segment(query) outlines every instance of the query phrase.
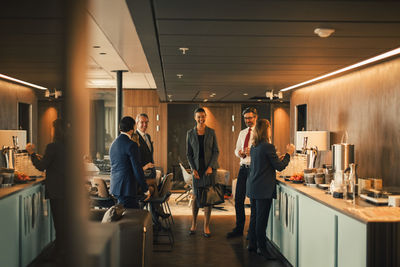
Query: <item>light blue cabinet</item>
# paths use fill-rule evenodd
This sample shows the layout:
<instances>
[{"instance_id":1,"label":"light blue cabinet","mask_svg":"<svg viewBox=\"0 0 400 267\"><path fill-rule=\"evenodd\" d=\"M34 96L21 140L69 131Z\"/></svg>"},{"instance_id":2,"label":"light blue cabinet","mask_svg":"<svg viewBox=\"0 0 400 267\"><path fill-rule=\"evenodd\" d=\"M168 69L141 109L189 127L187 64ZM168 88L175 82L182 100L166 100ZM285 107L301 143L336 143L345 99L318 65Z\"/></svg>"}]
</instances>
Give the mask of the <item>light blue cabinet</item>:
<instances>
[{"instance_id":1,"label":"light blue cabinet","mask_svg":"<svg viewBox=\"0 0 400 267\"><path fill-rule=\"evenodd\" d=\"M337 243L338 253L337 258L339 267L351 266L352 267L363 267L367 266L367 226L366 224L344 215L338 213L338 222Z\"/></svg>"},{"instance_id":2,"label":"light blue cabinet","mask_svg":"<svg viewBox=\"0 0 400 267\"><path fill-rule=\"evenodd\" d=\"M26 266L31 263L54 238L51 234L52 222L50 210L49 201L44 198L44 186L40 183L5 197L0 200L0 254L0 266L15 267L22 266Z\"/></svg>"},{"instance_id":3,"label":"light blue cabinet","mask_svg":"<svg viewBox=\"0 0 400 267\"><path fill-rule=\"evenodd\" d=\"M19 194L15 194L0 200L0 262L0 266L19 266L19 244L20 235L19 222Z\"/></svg>"},{"instance_id":4,"label":"light blue cabinet","mask_svg":"<svg viewBox=\"0 0 400 267\"><path fill-rule=\"evenodd\" d=\"M335 212L329 208L303 195L299 195L299 241L298 246L299 265L300 267L335 266L336 256L336 227Z\"/></svg>"},{"instance_id":5,"label":"light blue cabinet","mask_svg":"<svg viewBox=\"0 0 400 267\"><path fill-rule=\"evenodd\" d=\"M267 232L267 236L275 245L286 259L295 267L318 267L322 266L333 267L363 267L367 266L367 224L359 221L321 203L303 194L284 184L277 184L277 191L278 198L273 201Z\"/></svg>"},{"instance_id":6,"label":"light blue cabinet","mask_svg":"<svg viewBox=\"0 0 400 267\"><path fill-rule=\"evenodd\" d=\"M285 257L293 266L297 266L297 227L298 213L297 209L298 205L298 193L291 189L287 187L277 185L277 199L273 200L272 213L272 219L269 221L272 222L272 239L270 238L279 249L280 251Z\"/></svg>"},{"instance_id":7,"label":"light blue cabinet","mask_svg":"<svg viewBox=\"0 0 400 267\"><path fill-rule=\"evenodd\" d=\"M49 201L44 198L44 186L40 185L37 185L29 189L23 191L20 195L20 216L21 220L20 227L21 253L21 266L26 266L41 253L45 246L50 243L50 210Z\"/></svg>"}]
</instances>

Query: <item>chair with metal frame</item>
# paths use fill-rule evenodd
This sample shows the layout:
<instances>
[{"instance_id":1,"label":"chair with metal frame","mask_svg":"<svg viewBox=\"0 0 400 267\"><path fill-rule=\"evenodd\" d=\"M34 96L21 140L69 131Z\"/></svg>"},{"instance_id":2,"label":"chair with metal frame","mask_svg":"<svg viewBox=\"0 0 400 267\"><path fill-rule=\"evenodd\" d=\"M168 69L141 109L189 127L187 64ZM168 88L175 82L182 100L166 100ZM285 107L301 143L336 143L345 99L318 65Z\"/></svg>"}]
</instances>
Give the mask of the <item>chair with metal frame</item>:
<instances>
[{"instance_id":1,"label":"chair with metal frame","mask_svg":"<svg viewBox=\"0 0 400 267\"><path fill-rule=\"evenodd\" d=\"M97 189L98 195L96 196L90 196L90 205L91 207L104 208L109 208L114 205L116 204L116 200L110 195L105 181L101 178L93 178L93 183Z\"/></svg>"},{"instance_id":2,"label":"chair with metal frame","mask_svg":"<svg viewBox=\"0 0 400 267\"><path fill-rule=\"evenodd\" d=\"M192 191L193 187L192 182L193 184L193 175L187 172L187 171L182 164L183 163L179 163L182 173L185 183L185 192L184 192L175 199L176 203L180 203L179 202L184 200L185 199L189 199L189 204L188 204L190 207L193 199Z\"/></svg>"},{"instance_id":3,"label":"chair with metal frame","mask_svg":"<svg viewBox=\"0 0 400 267\"><path fill-rule=\"evenodd\" d=\"M170 216L161 217L161 223L162 229L156 230L154 232L154 241L155 245L162 245L166 244L171 246L171 250L174 243L174 236L172 230L172 225L174 222L170 207L169 206L168 201L171 195L172 181L173 175L171 172L162 179L162 184L160 189L158 198L152 198L145 202L145 208L148 209L150 208L149 205L160 205L163 210L163 212ZM168 243L162 243L158 241L158 236L167 236L169 241ZM163 229L167 233L163 235Z\"/></svg>"}]
</instances>

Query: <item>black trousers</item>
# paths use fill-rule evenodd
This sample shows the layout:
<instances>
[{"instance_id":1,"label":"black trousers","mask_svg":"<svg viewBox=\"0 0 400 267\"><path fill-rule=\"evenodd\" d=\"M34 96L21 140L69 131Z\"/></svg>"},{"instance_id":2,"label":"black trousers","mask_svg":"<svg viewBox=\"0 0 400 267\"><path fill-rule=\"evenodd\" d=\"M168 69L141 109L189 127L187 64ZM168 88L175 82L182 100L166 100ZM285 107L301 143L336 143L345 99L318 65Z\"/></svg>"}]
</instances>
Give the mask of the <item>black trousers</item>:
<instances>
[{"instance_id":1,"label":"black trousers","mask_svg":"<svg viewBox=\"0 0 400 267\"><path fill-rule=\"evenodd\" d=\"M52 215L55 230L56 236L55 243L56 253L60 252L64 250L66 245L66 241L65 212L65 199L50 199L50 207Z\"/></svg>"},{"instance_id":2,"label":"black trousers","mask_svg":"<svg viewBox=\"0 0 400 267\"><path fill-rule=\"evenodd\" d=\"M254 247L258 247L262 251L266 249L266 231L268 220L270 210L272 202L272 199L250 199L251 203L251 212L249 230L249 242L250 246Z\"/></svg>"},{"instance_id":3,"label":"black trousers","mask_svg":"<svg viewBox=\"0 0 400 267\"><path fill-rule=\"evenodd\" d=\"M239 232L243 232L245 223L245 212L244 203L246 195L246 184L248 176L249 176L250 170L248 167L242 165L239 170L236 187L235 194L235 201L236 223L236 228L235 230Z\"/></svg>"}]
</instances>

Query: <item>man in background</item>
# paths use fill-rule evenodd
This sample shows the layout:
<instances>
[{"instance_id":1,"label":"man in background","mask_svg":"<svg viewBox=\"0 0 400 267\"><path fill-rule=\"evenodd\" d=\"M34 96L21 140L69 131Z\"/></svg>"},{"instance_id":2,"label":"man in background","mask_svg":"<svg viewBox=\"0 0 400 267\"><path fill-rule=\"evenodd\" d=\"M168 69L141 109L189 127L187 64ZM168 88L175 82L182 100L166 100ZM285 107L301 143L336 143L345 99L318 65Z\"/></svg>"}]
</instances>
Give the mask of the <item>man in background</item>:
<instances>
[{"instance_id":1,"label":"man in background","mask_svg":"<svg viewBox=\"0 0 400 267\"><path fill-rule=\"evenodd\" d=\"M235 155L240 158L240 167L237 180L235 195L236 227L232 231L227 234L227 238L231 238L241 236L243 235L243 233L245 222L245 212L244 203L246 195L246 182L250 172L250 165L251 161L250 154L250 147L251 147L254 129L258 117L256 108L251 107L247 107L242 113L247 128L243 129L239 134L237 142L235 151Z\"/></svg>"},{"instance_id":2,"label":"man in background","mask_svg":"<svg viewBox=\"0 0 400 267\"><path fill-rule=\"evenodd\" d=\"M143 170L140 161L140 155L137 143L133 142L131 138L134 132L135 120L131 117L127 116L122 118L119 125L120 135L115 139L111 145L109 154L111 163L111 178L110 191L125 208L139 208L137 192L138 183L148 199L151 195L147 184L145 181Z\"/></svg>"},{"instance_id":3,"label":"man in background","mask_svg":"<svg viewBox=\"0 0 400 267\"><path fill-rule=\"evenodd\" d=\"M151 189L152 187L153 197L155 198L159 197L157 184L156 179L156 171L154 163L154 156L153 158L154 150L153 143L150 135L146 132L148 128L149 122L149 116L145 113L139 113L136 118L137 124L137 128L136 133L138 137L140 155L141 161L141 165L145 176L146 182ZM157 204L151 204L151 212L153 217L153 221L155 225L160 225L158 218L160 217L166 218L168 215L163 212L161 205Z\"/></svg>"}]
</instances>

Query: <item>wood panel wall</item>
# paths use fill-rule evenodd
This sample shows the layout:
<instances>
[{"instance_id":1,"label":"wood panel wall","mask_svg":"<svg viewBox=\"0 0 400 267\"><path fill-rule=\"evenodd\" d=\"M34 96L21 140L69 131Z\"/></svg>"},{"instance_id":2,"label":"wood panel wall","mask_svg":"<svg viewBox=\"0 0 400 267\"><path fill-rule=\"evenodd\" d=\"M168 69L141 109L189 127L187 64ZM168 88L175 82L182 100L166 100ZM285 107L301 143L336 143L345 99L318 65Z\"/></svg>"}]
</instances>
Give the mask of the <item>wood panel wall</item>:
<instances>
[{"instance_id":1,"label":"wood panel wall","mask_svg":"<svg viewBox=\"0 0 400 267\"><path fill-rule=\"evenodd\" d=\"M355 144L355 159L358 166L358 177L381 177L384 181L384 186L400 186L400 77L400 57L375 65L295 91L291 97L291 137L293 142L295 131L295 105L307 104L307 130L327 130L332 132L331 144L339 143L344 132L348 131L349 143ZM332 162L331 151L322 154L322 162Z\"/></svg>"},{"instance_id":2,"label":"wood panel wall","mask_svg":"<svg viewBox=\"0 0 400 267\"><path fill-rule=\"evenodd\" d=\"M282 153L286 153L286 146L290 141L290 104L271 104L272 113L272 117L273 137L273 144L275 145L277 152Z\"/></svg>"},{"instance_id":3,"label":"wood panel wall","mask_svg":"<svg viewBox=\"0 0 400 267\"><path fill-rule=\"evenodd\" d=\"M37 142L37 97L35 91L36 89L13 83L6 80L0 79L0 129L7 130L14 130L18 129L18 102L20 102L32 105L32 142L35 143Z\"/></svg>"},{"instance_id":4,"label":"wood panel wall","mask_svg":"<svg viewBox=\"0 0 400 267\"><path fill-rule=\"evenodd\" d=\"M151 135L154 147L154 157L155 165L163 167L165 173L167 170L167 127L168 123L167 108L167 103L160 103L156 90L135 90L125 89L123 96L123 116L131 116L136 120L137 114L146 113L149 117L149 124L147 132ZM159 129L157 132L157 125ZM156 119L158 114L158 120Z\"/></svg>"},{"instance_id":5,"label":"wood panel wall","mask_svg":"<svg viewBox=\"0 0 400 267\"><path fill-rule=\"evenodd\" d=\"M48 101L39 101L38 106L38 133L37 152L42 155L44 154L47 144L52 142L52 125L53 121L57 119L60 113L61 103L52 102Z\"/></svg>"},{"instance_id":6,"label":"wood panel wall","mask_svg":"<svg viewBox=\"0 0 400 267\"><path fill-rule=\"evenodd\" d=\"M240 160L234 154L235 149L238 136L241 129L241 104L225 104L217 103L219 104L209 103L201 106L206 110L207 116L206 124L215 130L219 148L219 162L220 168L230 171L230 180L237 178L240 165ZM235 120L232 122L232 115L234 115ZM232 126L234 126L234 131L232 131Z\"/></svg>"}]
</instances>

